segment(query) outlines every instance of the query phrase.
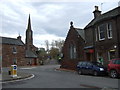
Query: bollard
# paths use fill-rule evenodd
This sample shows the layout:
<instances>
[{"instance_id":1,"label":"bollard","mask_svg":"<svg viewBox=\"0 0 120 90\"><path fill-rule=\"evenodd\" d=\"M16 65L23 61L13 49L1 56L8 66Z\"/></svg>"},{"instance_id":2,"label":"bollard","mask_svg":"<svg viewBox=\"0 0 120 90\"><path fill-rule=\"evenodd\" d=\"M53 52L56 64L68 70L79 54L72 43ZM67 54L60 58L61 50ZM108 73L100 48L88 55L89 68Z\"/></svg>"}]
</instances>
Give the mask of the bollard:
<instances>
[{"instance_id":1,"label":"bollard","mask_svg":"<svg viewBox=\"0 0 120 90\"><path fill-rule=\"evenodd\" d=\"M13 77L17 77L17 65L11 65L11 76Z\"/></svg>"}]
</instances>

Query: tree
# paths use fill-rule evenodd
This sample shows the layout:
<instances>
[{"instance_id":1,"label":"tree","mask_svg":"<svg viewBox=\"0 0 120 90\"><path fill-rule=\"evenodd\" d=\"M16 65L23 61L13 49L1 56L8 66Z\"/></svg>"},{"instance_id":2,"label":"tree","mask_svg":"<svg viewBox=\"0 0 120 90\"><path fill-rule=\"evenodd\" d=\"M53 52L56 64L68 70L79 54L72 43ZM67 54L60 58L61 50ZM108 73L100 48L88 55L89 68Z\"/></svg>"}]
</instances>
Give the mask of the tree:
<instances>
[{"instance_id":1,"label":"tree","mask_svg":"<svg viewBox=\"0 0 120 90\"><path fill-rule=\"evenodd\" d=\"M56 40L55 43L56 48L58 48L61 53L62 46L63 48L64 40L58 39L60 40Z\"/></svg>"},{"instance_id":2,"label":"tree","mask_svg":"<svg viewBox=\"0 0 120 90\"><path fill-rule=\"evenodd\" d=\"M44 62L47 58L47 54L45 50L45 48L38 48L40 49L36 52L39 59L39 63L41 64L45 63Z\"/></svg>"},{"instance_id":3,"label":"tree","mask_svg":"<svg viewBox=\"0 0 120 90\"><path fill-rule=\"evenodd\" d=\"M45 45L47 50L45 51L49 52L49 41L47 40L45 40Z\"/></svg>"},{"instance_id":4,"label":"tree","mask_svg":"<svg viewBox=\"0 0 120 90\"><path fill-rule=\"evenodd\" d=\"M57 59L57 57L59 53L59 49L57 48L52 47L50 50L49 56L50 55L52 59Z\"/></svg>"}]
</instances>

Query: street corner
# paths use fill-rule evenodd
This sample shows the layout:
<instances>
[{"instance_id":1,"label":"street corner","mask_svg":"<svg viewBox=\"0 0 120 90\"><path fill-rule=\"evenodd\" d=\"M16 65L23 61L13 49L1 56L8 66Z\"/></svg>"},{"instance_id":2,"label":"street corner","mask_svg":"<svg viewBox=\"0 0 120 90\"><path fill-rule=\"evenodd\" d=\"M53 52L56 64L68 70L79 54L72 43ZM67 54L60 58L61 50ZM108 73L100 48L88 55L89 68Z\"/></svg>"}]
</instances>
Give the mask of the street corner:
<instances>
[{"instance_id":1,"label":"street corner","mask_svg":"<svg viewBox=\"0 0 120 90\"><path fill-rule=\"evenodd\" d=\"M22 73L18 72L20 73L16 76L14 77L10 76L12 75L2 74L2 79L0 81L2 83L6 83L19 81L26 80L34 78L35 75L33 74Z\"/></svg>"}]
</instances>

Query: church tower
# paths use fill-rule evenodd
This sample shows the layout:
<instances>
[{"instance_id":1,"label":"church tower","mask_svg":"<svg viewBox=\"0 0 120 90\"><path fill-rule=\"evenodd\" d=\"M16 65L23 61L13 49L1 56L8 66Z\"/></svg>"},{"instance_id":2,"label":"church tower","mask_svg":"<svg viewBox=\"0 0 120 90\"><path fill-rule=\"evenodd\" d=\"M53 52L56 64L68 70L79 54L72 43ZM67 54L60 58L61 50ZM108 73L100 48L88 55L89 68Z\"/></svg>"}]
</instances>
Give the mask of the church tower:
<instances>
[{"instance_id":1,"label":"church tower","mask_svg":"<svg viewBox=\"0 0 120 90\"><path fill-rule=\"evenodd\" d=\"M33 32L31 28L31 24L30 15L29 13L28 24L26 31L26 39L25 43L26 41L25 45L26 43L26 48L27 50L31 50L31 49L33 45Z\"/></svg>"}]
</instances>

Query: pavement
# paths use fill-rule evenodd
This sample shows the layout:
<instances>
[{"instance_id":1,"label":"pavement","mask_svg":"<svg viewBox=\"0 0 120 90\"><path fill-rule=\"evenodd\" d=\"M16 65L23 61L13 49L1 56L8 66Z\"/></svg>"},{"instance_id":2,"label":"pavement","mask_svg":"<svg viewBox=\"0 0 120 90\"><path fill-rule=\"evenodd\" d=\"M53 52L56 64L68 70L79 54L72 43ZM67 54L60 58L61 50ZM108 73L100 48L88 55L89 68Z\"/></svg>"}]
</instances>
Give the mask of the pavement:
<instances>
[{"instance_id":1,"label":"pavement","mask_svg":"<svg viewBox=\"0 0 120 90\"><path fill-rule=\"evenodd\" d=\"M0 83L14 82L15 81L26 79L34 76L35 75L27 73L19 72L17 70L17 76L15 77L11 77L13 76L9 75L8 71L2 71L2 74L0 74L1 79L0 77Z\"/></svg>"},{"instance_id":2,"label":"pavement","mask_svg":"<svg viewBox=\"0 0 120 90\"><path fill-rule=\"evenodd\" d=\"M14 78L9 75L8 72L2 71L2 79L0 80L0 82L2 82L2 83L11 82L11 81L13 82L18 80L23 80L24 79L30 78L34 76L33 74L30 74L30 73L23 73L23 72L20 72L21 71L17 72L17 77L15 77ZM64 68L56 68L56 70L65 71L65 72L73 72L76 73L76 71L75 70L64 69ZM111 88L103 88L101 90L116 90L116 89L111 89ZM24 69L25 67L23 67ZM34 68L33 66L32 68ZM1 75L1 74L0 74ZM0 76L1 77L1 76Z\"/></svg>"},{"instance_id":3,"label":"pavement","mask_svg":"<svg viewBox=\"0 0 120 90\"><path fill-rule=\"evenodd\" d=\"M12 77L10 74L9 76L8 70L6 71L2 71L2 74L0 74L0 77L3 77L1 78L0 79L0 82L4 83L8 82L21 80L29 78L35 76L33 74L25 73L18 71L17 72L17 77ZM71 70L62 68L56 68L56 70L64 71L71 72L77 72L75 70ZM24 66L24 68L25 68L25 67Z\"/></svg>"}]
</instances>

